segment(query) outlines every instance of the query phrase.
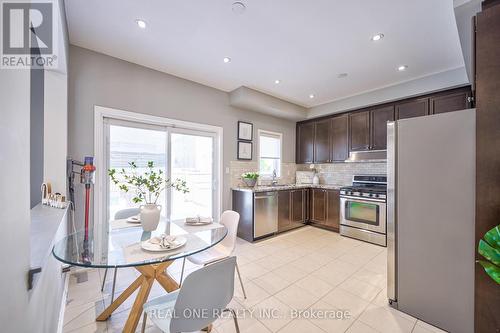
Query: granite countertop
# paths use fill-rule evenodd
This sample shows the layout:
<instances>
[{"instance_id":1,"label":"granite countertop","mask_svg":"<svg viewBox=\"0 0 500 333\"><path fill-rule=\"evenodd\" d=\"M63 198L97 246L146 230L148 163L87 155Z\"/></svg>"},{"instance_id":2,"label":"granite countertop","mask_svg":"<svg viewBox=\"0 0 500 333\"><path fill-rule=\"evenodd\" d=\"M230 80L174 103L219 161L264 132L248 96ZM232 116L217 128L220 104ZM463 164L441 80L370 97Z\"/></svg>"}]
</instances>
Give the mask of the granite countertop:
<instances>
[{"instance_id":1,"label":"granite countertop","mask_svg":"<svg viewBox=\"0 0 500 333\"><path fill-rule=\"evenodd\" d=\"M232 190L238 191L261 192L275 191L284 190L291 190L298 189L311 188L330 189L337 190L346 185L330 184L320 184L316 185L310 184L287 184L285 185L279 185L275 186L267 185L263 185L252 187L246 187L242 186L238 187L233 187Z\"/></svg>"}]
</instances>

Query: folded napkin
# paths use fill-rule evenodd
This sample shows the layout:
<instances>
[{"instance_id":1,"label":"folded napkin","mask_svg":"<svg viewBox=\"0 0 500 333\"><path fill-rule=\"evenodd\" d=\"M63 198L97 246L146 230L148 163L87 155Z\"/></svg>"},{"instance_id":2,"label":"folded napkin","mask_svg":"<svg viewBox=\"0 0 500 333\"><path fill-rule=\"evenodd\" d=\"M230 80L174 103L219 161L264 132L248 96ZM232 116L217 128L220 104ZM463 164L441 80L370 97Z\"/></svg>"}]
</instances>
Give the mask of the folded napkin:
<instances>
[{"instance_id":1,"label":"folded napkin","mask_svg":"<svg viewBox=\"0 0 500 333\"><path fill-rule=\"evenodd\" d=\"M159 245L162 248L168 249L169 248L177 246L176 237L171 235L162 234L162 235L158 237L154 237L149 240L150 243Z\"/></svg>"},{"instance_id":2,"label":"folded napkin","mask_svg":"<svg viewBox=\"0 0 500 333\"><path fill-rule=\"evenodd\" d=\"M186 218L186 224L191 224L206 223L210 223L214 220L210 217L203 217L198 216L194 217L190 217Z\"/></svg>"}]
</instances>

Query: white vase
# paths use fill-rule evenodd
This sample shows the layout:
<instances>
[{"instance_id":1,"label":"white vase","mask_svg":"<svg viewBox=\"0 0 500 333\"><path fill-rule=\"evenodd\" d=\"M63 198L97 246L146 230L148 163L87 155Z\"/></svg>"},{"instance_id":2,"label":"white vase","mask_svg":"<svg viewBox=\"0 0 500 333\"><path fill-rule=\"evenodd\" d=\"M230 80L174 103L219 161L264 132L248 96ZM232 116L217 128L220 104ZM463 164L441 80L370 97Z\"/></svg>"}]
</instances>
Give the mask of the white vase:
<instances>
[{"instance_id":1,"label":"white vase","mask_svg":"<svg viewBox=\"0 0 500 333\"><path fill-rule=\"evenodd\" d=\"M144 231L152 231L156 229L159 223L160 219L160 214L162 207L161 205L152 204L140 205L140 217L141 225Z\"/></svg>"}]
</instances>

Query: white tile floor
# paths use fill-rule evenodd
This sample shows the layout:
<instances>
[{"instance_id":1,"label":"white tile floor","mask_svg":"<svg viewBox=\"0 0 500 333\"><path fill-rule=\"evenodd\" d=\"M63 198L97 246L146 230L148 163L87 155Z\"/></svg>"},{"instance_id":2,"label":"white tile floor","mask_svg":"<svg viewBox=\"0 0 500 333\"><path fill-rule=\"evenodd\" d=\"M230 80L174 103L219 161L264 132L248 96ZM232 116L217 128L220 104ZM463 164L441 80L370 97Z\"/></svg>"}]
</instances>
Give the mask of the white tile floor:
<instances>
[{"instance_id":1,"label":"white tile floor","mask_svg":"<svg viewBox=\"0 0 500 333\"><path fill-rule=\"evenodd\" d=\"M342 237L338 234L312 227L305 227L258 243L252 244L239 239L236 251L248 298L244 299L239 285L236 280L235 297L230 306L241 311L242 315L239 321L241 332L262 333L276 332L301 333L347 332L352 333L391 332L426 333L442 331L388 306L386 295L386 249L381 247ZM130 298L105 322L96 322L95 317L110 301L111 279L113 273L109 271L104 293L99 292L104 270L83 270L71 275L64 321L64 332L121 332L134 298ZM139 274L133 269L118 269L117 295L129 285ZM219 333L235 332L233 320L221 319L214 323L214 332ZM343 319L330 319L312 318L311 314L326 311L348 314ZM279 318L268 319L264 316L249 316L250 310L255 314L268 309L276 309ZM169 267L169 272L177 279L180 274L180 261ZM164 294L163 288L155 284L152 289L150 298ZM148 322L147 333L161 332ZM188 274L199 267L187 263ZM297 318L293 310L309 310ZM80 283L76 282L80 273Z\"/></svg>"}]
</instances>

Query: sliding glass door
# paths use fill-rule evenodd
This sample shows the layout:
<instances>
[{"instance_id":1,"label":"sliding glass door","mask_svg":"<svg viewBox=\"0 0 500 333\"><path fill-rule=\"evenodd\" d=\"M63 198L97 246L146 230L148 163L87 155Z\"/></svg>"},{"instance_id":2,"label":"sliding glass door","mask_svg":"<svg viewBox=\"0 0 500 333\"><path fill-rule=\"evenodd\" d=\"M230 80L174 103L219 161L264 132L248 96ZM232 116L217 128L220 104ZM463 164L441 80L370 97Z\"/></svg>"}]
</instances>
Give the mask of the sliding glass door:
<instances>
[{"instance_id":1,"label":"sliding glass door","mask_svg":"<svg viewBox=\"0 0 500 333\"><path fill-rule=\"evenodd\" d=\"M214 211L214 192L215 188L214 161L214 135L196 131L174 129L169 132L170 136L170 174L172 179L182 179L186 181L190 191L186 195L176 191L171 191L171 219L178 219L196 215L213 217Z\"/></svg>"},{"instance_id":2,"label":"sliding glass door","mask_svg":"<svg viewBox=\"0 0 500 333\"><path fill-rule=\"evenodd\" d=\"M144 172L148 161L153 161L155 166L166 173L167 149L167 134L164 128L120 121L109 121L109 127L108 148L108 169L115 169L119 171L123 169L129 174L131 170L129 163L134 162L137 164L139 173ZM131 201L134 196L133 190L126 193L122 191L108 179L108 209L109 219L113 219L117 211L122 209L136 207L138 206ZM165 206L165 193L158 200L161 205Z\"/></svg>"},{"instance_id":3,"label":"sliding glass door","mask_svg":"<svg viewBox=\"0 0 500 333\"><path fill-rule=\"evenodd\" d=\"M133 162L137 163L139 173L144 172L148 161L153 161L156 168L161 169L167 177L173 180L181 179L186 181L189 192L185 194L174 190L163 192L157 203L163 206L162 215L171 219L182 219L186 217L199 215L214 217L218 203L216 189L217 189L218 175L215 169L218 152L215 145L216 137L214 133L146 124L110 119L105 120L107 150L107 169L113 168L119 170L131 171L128 163ZM131 201L134 196L133 190L126 194L108 179L106 195L108 221L114 219L115 214L118 210L139 206Z\"/></svg>"}]
</instances>

